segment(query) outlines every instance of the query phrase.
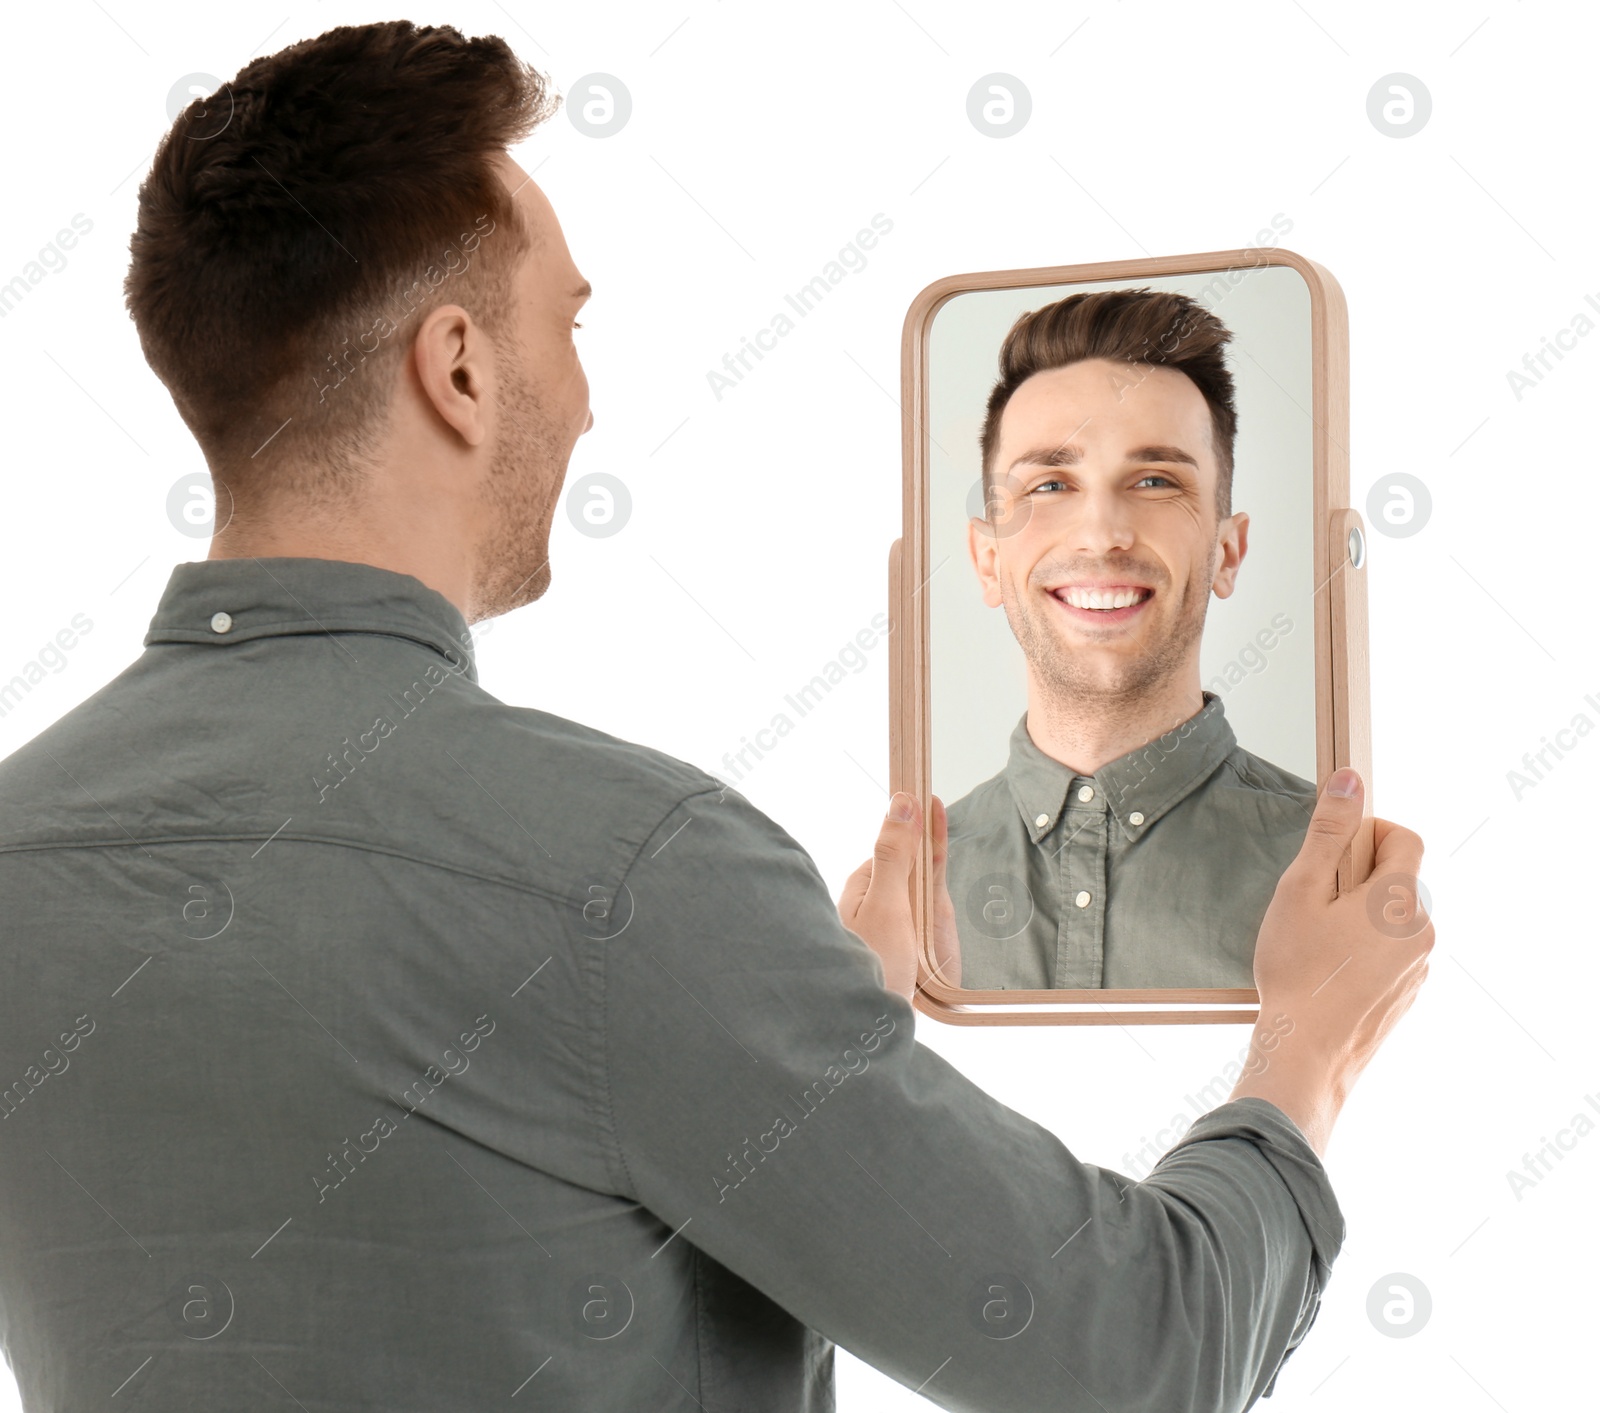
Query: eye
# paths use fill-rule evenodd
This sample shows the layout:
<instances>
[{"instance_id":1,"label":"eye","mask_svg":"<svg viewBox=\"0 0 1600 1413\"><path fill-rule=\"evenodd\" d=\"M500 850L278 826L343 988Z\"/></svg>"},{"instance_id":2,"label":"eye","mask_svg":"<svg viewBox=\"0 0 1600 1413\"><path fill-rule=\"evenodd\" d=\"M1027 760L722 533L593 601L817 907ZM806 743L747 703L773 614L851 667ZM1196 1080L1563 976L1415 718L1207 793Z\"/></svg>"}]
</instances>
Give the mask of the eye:
<instances>
[{"instance_id":1,"label":"eye","mask_svg":"<svg viewBox=\"0 0 1600 1413\"><path fill-rule=\"evenodd\" d=\"M1052 487L1063 488L1066 486L1066 482L1060 478L1051 478L1039 483L1032 488L1029 494L1047 490Z\"/></svg>"},{"instance_id":2,"label":"eye","mask_svg":"<svg viewBox=\"0 0 1600 1413\"><path fill-rule=\"evenodd\" d=\"M1152 472L1140 478L1136 485L1141 485L1149 481L1159 481L1170 487L1176 487L1177 483L1164 473Z\"/></svg>"},{"instance_id":3,"label":"eye","mask_svg":"<svg viewBox=\"0 0 1600 1413\"><path fill-rule=\"evenodd\" d=\"M575 320L572 325L572 329L580 329L584 326Z\"/></svg>"}]
</instances>

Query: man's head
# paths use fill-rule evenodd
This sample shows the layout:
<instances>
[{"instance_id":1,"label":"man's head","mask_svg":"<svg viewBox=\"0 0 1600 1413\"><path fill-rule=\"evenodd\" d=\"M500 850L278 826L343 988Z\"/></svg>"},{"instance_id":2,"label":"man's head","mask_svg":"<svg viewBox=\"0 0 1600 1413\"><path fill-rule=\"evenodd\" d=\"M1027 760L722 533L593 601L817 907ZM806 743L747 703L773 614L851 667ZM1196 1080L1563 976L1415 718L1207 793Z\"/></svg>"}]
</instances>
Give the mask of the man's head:
<instances>
[{"instance_id":1,"label":"man's head","mask_svg":"<svg viewBox=\"0 0 1600 1413\"><path fill-rule=\"evenodd\" d=\"M572 340L573 316L587 293L548 201L506 152L554 112L560 99L498 39L399 22L339 28L252 62L208 99L189 105L163 140L141 190L125 296L146 356L200 445L218 488L218 525L271 545L320 526L320 543L351 547L328 557L372 558L362 539L423 541L474 621L536 599L548 585L546 537L573 444L591 423L587 382Z\"/></svg>"},{"instance_id":2,"label":"man's head","mask_svg":"<svg viewBox=\"0 0 1600 1413\"><path fill-rule=\"evenodd\" d=\"M1230 513L1235 412L1232 379L1222 353L1231 333L1207 309L1182 295L1141 289L1075 294L1020 318L1005 338L980 440L987 517L969 524L969 549L989 606L1003 606L1037 684L1053 698L1126 705L1174 681L1198 680L1199 646L1209 595L1229 596L1247 546L1248 516Z\"/></svg>"}]
</instances>

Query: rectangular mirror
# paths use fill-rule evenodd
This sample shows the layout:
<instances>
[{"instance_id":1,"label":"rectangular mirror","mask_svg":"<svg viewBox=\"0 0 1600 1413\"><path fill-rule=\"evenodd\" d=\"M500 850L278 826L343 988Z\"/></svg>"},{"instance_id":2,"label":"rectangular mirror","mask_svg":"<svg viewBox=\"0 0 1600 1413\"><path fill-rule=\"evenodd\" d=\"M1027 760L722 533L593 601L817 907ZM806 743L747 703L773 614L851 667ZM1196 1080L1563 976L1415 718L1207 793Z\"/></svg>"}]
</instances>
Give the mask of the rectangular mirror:
<instances>
[{"instance_id":1,"label":"rectangular mirror","mask_svg":"<svg viewBox=\"0 0 1600 1413\"><path fill-rule=\"evenodd\" d=\"M1257 930L1279 876L1298 851L1318 788L1342 764L1362 771L1370 815L1363 525L1348 502L1348 338L1343 293L1326 269L1287 250L1264 248L1148 260L955 276L931 284L911 306L904 329L905 525L890 562L897 649L891 685L892 787L943 800L949 813L948 905L933 887L926 839L916 884L924 962L918 1007L955 1023L1253 1022L1257 1014L1251 967ZM1370 825L1340 869L1343 888L1370 869Z\"/></svg>"}]
</instances>

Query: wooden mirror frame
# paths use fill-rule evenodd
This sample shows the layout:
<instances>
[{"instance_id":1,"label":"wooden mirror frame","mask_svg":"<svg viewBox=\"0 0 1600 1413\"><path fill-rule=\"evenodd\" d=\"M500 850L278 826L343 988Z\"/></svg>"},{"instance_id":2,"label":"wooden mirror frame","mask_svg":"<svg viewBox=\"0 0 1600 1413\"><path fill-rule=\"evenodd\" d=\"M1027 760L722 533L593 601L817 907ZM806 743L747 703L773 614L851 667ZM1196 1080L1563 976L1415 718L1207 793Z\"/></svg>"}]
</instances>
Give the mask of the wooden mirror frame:
<instances>
[{"instance_id":1,"label":"wooden mirror frame","mask_svg":"<svg viewBox=\"0 0 1600 1413\"><path fill-rule=\"evenodd\" d=\"M915 794L930 820L931 741L928 597L920 591L927 582L929 522L928 339L935 315L951 297L975 291L1113 281L1136 283L1148 278L1276 265L1297 269L1308 287L1311 305L1313 480L1312 547L1317 787L1342 765L1357 768L1365 782L1364 823L1338 869L1339 888L1346 891L1370 875L1372 860L1372 787L1365 556L1369 545L1360 515L1349 504L1349 348L1347 306L1341 287L1324 266L1283 248L1251 248L1188 255L952 275L931 283L913 300L904 323L902 339L903 530L890 550L890 789ZM911 886L919 946L917 1010L952 1024L1256 1023L1260 999L1254 988L1129 988L1037 990L968 990L949 986L931 967L927 938L932 840L925 829Z\"/></svg>"}]
</instances>

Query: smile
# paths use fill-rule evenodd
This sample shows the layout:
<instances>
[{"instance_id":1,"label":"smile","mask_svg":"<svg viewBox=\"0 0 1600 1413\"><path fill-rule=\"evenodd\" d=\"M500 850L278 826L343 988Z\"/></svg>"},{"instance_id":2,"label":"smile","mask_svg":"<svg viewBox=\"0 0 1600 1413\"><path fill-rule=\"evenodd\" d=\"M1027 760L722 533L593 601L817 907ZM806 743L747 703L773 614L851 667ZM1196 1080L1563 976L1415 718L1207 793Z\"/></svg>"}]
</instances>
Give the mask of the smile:
<instances>
[{"instance_id":1,"label":"smile","mask_svg":"<svg viewBox=\"0 0 1600 1413\"><path fill-rule=\"evenodd\" d=\"M1139 615L1144 607L1153 598L1154 590L1141 586L1108 586L1103 588L1083 586L1067 586L1050 591L1051 595L1069 614L1080 622L1105 625L1125 622Z\"/></svg>"}]
</instances>

